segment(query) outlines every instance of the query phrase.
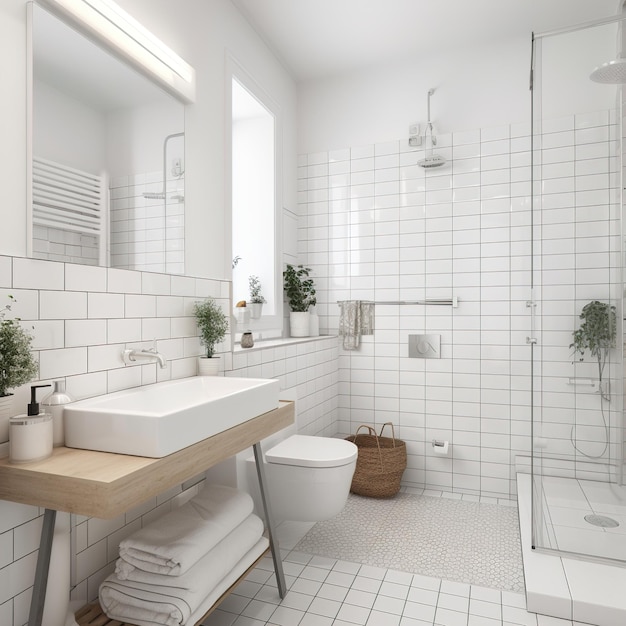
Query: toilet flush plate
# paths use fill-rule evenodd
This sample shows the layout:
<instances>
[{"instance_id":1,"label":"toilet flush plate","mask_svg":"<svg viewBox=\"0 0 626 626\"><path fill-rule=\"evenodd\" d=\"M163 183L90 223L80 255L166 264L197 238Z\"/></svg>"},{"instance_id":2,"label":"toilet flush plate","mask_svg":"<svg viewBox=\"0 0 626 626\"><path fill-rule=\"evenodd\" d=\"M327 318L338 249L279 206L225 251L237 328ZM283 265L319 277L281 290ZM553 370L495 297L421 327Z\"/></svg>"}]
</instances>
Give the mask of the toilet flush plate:
<instances>
[{"instance_id":1,"label":"toilet flush plate","mask_svg":"<svg viewBox=\"0 0 626 626\"><path fill-rule=\"evenodd\" d=\"M410 358L416 358L437 359L441 358L441 335L435 334L414 334L409 336L408 349Z\"/></svg>"}]
</instances>

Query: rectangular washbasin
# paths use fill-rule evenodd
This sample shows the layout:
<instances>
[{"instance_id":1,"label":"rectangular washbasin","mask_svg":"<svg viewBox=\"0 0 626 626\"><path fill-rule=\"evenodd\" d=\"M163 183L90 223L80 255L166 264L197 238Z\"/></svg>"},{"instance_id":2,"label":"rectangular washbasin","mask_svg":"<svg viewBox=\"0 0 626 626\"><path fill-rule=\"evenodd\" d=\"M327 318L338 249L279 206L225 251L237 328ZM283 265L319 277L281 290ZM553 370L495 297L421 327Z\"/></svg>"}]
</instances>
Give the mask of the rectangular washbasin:
<instances>
[{"instance_id":1,"label":"rectangular washbasin","mask_svg":"<svg viewBox=\"0 0 626 626\"><path fill-rule=\"evenodd\" d=\"M198 376L148 385L79 401L66 406L64 412L66 446L70 447L156 458L163 457L279 407L279 380L208 376Z\"/></svg>"}]
</instances>

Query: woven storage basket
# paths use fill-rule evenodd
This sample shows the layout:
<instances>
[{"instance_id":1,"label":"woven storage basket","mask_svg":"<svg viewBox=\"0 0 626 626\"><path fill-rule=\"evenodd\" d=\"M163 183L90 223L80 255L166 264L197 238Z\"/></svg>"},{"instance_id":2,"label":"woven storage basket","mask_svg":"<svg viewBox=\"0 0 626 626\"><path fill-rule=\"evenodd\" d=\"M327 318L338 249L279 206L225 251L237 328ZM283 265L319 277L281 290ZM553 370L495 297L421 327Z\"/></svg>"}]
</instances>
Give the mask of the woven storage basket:
<instances>
[{"instance_id":1,"label":"woven storage basket","mask_svg":"<svg viewBox=\"0 0 626 626\"><path fill-rule=\"evenodd\" d=\"M401 479L407 464L406 447L405 442L395 438L395 433L392 422L384 423L378 436L372 427L365 425L359 426L355 434L345 438L357 445L358 451L356 467L351 486L351 492L359 495L377 498L385 498L393 496L399 492ZM385 426L391 426L392 437L382 437ZM369 434L359 434L360 429L367 429Z\"/></svg>"}]
</instances>

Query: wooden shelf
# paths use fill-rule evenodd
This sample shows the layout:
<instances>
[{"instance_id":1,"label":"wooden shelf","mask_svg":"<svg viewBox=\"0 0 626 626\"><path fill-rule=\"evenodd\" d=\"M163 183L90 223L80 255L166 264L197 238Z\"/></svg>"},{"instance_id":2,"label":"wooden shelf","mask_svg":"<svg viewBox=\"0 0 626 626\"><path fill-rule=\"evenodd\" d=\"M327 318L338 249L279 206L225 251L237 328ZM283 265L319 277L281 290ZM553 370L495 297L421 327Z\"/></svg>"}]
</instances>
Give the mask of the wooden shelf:
<instances>
[{"instance_id":1,"label":"wooden shelf","mask_svg":"<svg viewBox=\"0 0 626 626\"><path fill-rule=\"evenodd\" d=\"M157 459L59 447L55 449L52 456L42 461L17 465L11 465L7 459L0 459L0 499L67 512L107 519L116 516L219 463L293 423L295 414L294 403L281 401L278 408L261 415L170 455Z\"/></svg>"},{"instance_id":2,"label":"wooden shelf","mask_svg":"<svg viewBox=\"0 0 626 626\"><path fill-rule=\"evenodd\" d=\"M126 621L122 622L108 618L98 601L86 605L79 609L75 614L75 620L78 626L137 626L134 624ZM221 603L232 591L237 585L245 579L247 575L251 572L267 553L269 548L249 566L239 577L220 597L196 624L195 626L201 626L206 619Z\"/></svg>"}]
</instances>

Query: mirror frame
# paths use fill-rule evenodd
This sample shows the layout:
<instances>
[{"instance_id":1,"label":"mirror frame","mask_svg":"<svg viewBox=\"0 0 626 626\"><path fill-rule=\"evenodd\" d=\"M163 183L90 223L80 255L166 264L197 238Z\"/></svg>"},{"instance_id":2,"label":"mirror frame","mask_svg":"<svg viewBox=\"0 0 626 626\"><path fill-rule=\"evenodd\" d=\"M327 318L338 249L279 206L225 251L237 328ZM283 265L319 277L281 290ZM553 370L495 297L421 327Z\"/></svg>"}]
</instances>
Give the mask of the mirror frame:
<instances>
[{"instance_id":1,"label":"mirror frame","mask_svg":"<svg viewBox=\"0 0 626 626\"><path fill-rule=\"evenodd\" d=\"M180 102L183 107L195 100L195 70L127 13L111 0L32 0L26 4L26 144L27 148L26 171L26 257L34 259L33 192L34 125L34 11L35 4L52 15L122 63L137 71L148 80Z\"/></svg>"}]
</instances>

